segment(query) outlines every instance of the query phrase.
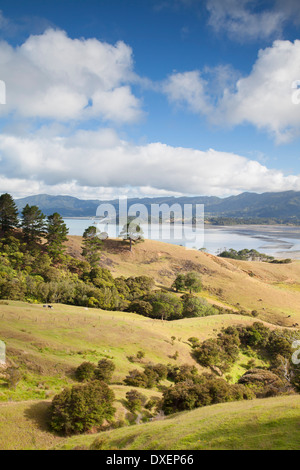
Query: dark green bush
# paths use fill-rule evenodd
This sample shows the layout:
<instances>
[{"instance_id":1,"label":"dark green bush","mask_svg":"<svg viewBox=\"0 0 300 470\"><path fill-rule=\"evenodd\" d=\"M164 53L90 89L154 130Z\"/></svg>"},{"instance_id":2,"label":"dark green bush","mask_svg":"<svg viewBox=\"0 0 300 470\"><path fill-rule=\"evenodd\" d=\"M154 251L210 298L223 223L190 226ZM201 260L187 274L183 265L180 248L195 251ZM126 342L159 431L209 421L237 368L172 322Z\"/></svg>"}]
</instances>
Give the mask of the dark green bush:
<instances>
[{"instance_id":1,"label":"dark green bush","mask_svg":"<svg viewBox=\"0 0 300 470\"><path fill-rule=\"evenodd\" d=\"M110 420L114 417L115 410L113 406L114 396L113 392L106 383L98 381L94 381L83 385L77 385L66 389L54 397L50 409L50 426L55 431L66 435L82 433L86 432L95 427L98 428L102 425L104 420Z\"/></svg>"},{"instance_id":2,"label":"dark green bush","mask_svg":"<svg viewBox=\"0 0 300 470\"><path fill-rule=\"evenodd\" d=\"M202 374L195 382L188 380L184 382L180 382L164 391L162 408L165 413L168 414L174 413L180 411L188 410L213 404L245 399L250 399L254 397L254 394L249 390L241 385L237 386L228 384L224 379L216 377L210 374Z\"/></svg>"},{"instance_id":3,"label":"dark green bush","mask_svg":"<svg viewBox=\"0 0 300 470\"><path fill-rule=\"evenodd\" d=\"M172 381L176 383L185 381L190 380L194 381L196 378L198 374L196 367L186 364L182 364L184 365L176 366L169 366L168 369L168 373L167 378Z\"/></svg>"},{"instance_id":4,"label":"dark green bush","mask_svg":"<svg viewBox=\"0 0 300 470\"><path fill-rule=\"evenodd\" d=\"M132 413L141 411L142 407L146 403L147 399L145 396L136 390L131 390L126 393L126 406Z\"/></svg>"},{"instance_id":5,"label":"dark green bush","mask_svg":"<svg viewBox=\"0 0 300 470\"><path fill-rule=\"evenodd\" d=\"M115 369L115 365L112 360L107 359L103 359L99 361L97 366L94 371L94 375L95 379L108 383L110 382Z\"/></svg>"},{"instance_id":6,"label":"dark green bush","mask_svg":"<svg viewBox=\"0 0 300 470\"><path fill-rule=\"evenodd\" d=\"M95 365L89 362L84 362L76 369L75 373L76 379L81 382L83 382L91 380L94 378L94 374L96 367Z\"/></svg>"}]
</instances>

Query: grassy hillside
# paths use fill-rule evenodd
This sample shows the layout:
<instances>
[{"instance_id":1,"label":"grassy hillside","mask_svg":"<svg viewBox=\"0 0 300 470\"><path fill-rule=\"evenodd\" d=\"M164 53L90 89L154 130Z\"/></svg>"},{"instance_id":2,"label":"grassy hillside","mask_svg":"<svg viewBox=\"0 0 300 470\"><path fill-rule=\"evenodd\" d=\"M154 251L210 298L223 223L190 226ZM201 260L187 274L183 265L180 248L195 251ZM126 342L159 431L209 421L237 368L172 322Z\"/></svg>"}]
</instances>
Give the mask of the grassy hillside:
<instances>
[{"instance_id":1,"label":"grassy hillside","mask_svg":"<svg viewBox=\"0 0 300 470\"><path fill-rule=\"evenodd\" d=\"M89 447L98 437L105 441L105 449L143 450L174 449L202 450L219 449L234 450L273 449L297 450L300 446L300 395L295 396L279 397L250 401L219 404L173 415L163 420L142 424L134 425L98 434L88 434L66 438L50 433L47 424L49 401L30 401L15 403L0 403L0 449L72 449L76 447ZM152 391L144 391L148 394L155 395ZM117 387L113 387L118 396Z\"/></svg>"},{"instance_id":2,"label":"grassy hillside","mask_svg":"<svg viewBox=\"0 0 300 470\"><path fill-rule=\"evenodd\" d=\"M8 450L49 449L56 445L64 445L66 439L49 431L48 423L50 400L28 400L17 402L0 402L0 450ZM125 385L111 385L116 397L114 405L116 409L116 418L121 419L129 415L124 405L125 394L128 389ZM153 396L158 396L161 394L153 390L142 390L142 393L149 398ZM129 388L134 390L134 387Z\"/></svg>"},{"instance_id":3,"label":"grassy hillside","mask_svg":"<svg viewBox=\"0 0 300 470\"><path fill-rule=\"evenodd\" d=\"M142 367L138 362L133 364L127 359L142 349L145 353L145 361L179 364L187 363L197 365L191 355L191 349L187 341L189 337L196 336L203 340L209 337L214 337L221 328L230 325L246 325L254 323L252 318L233 314L180 320L172 322L164 322L143 317L132 313L114 312L61 305L55 305L54 309L46 309L41 305L29 305L25 303L9 301L7 305L0 304L0 338L6 342L8 362L20 366L26 375L14 392L0 385L0 401L11 400L43 399L51 397L67 383L71 383L74 369L84 361L98 362L103 357L112 359L117 366L113 381L118 383L124 379L129 370ZM177 350L180 355L176 361L172 357ZM172 342L172 336L177 338Z\"/></svg>"},{"instance_id":4,"label":"grassy hillside","mask_svg":"<svg viewBox=\"0 0 300 470\"><path fill-rule=\"evenodd\" d=\"M243 309L247 313L254 309L259 311L259 319L272 329L287 326L300 319L300 263L294 262L288 265L272 265L219 259L203 253L157 242L147 241L135 246L131 253L121 241L109 240L105 243L101 262L112 270L114 276L146 275L153 276L158 286L169 288L177 273L194 270L201 272L205 290L200 294L210 302L231 308L232 314L186 319L169 322L147 318L132 313L109 311L55 304L52 310L41 305L12 301L0 301L0 339L6 342L8 364L18 366L22 373L22 379L15 390L8 389L0 375L0 449L72 448L78 445L90 445L96 436L90 435L66 439L49 432L47 425L47 414L52 397L66 386L74 383L74 369L84 361L98 362L102 358L112 359L117 367L111 383L116 396L117 419L124 419L128 413L123 403L128 388L122 382L131 369L142 369L142 363L133 363L128 359L140 350L145 352L144 362L196 365L201 370L192 357L188 338L195 336L202 340L215 337L222 328L231 325L249 325L256 321L252 316L238 314ZM213 448L299 448L299 396L288 396L274 399L247 401L212 406L172 416L166 420L131 426L105 433L111 448L141 449L146 448L184 449ZM245 364L249 358L241 354L231 373L234 382L246 371ZM73 255L79 256L81 239L77 237L69 237L68 248ZM142 393L148 396L161 395L159 391L142 389ZM256 365L265 365L257 358ZM172 358L177 350L179 359Z\"/></svg>"},{"instance_id":5,"label":"grassy hillside","mask_svg":"<svg viewBox=\"0 0 300 470\"><path fill-rule=\"evenodd\" d=\"M104 244L102 258L102 264L110 269L114 276L130 276L146 274L153 277L159 285L169 287L179 272L197 271L201 274L205 291L201 293L212 303L218 303L234 310L245 310L250 313L253 309L259 311L259 318L278 325L289 327L296 323L300 324L300 261L294 261L290 264L281 265L258 262L239 261L220 258L194 250L188 250L179 246L148 240L135 246L131 253L124 242L117 240L107 240ZM68 243L68 252L76 256L80 256L81 250L81 237L71 236Z\"/></svg>"},{"instance_id":6,"label":"grassy hillside","mask_svg":"<svg viewBox=\"0 0 300 470\"><path fill-rule=\"evenodd\" d=\"M259 450L270 449L297 450L300 446L300 395L285 397L280 397L242 402L227 403L210 406L187 412L177 414L162 421L158 421L102 433L101 438L107 440L105 447L107 449L148 450L171 449L206 450L211 449L242 450L255 449ZM95 436L82 436L68 439L63 444L59 443L58 448L71 449L77 446L89 446L95 441Z\"/></svg>"}]
</instances>

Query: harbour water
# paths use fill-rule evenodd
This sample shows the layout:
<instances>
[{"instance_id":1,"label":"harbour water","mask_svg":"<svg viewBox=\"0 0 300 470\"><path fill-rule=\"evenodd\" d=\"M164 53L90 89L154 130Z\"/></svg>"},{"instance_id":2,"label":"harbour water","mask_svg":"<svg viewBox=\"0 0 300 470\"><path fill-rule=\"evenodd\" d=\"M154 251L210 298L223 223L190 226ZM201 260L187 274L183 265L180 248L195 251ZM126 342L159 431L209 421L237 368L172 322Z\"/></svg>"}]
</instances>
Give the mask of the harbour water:
<instances>
[{"instance_id":1,"label":"harbour water","mask_svg":"<svg viewBox=\"0 0 300 470\"><path fill-rule=\"evenodd\" d=\"M300 226L289 226L277 225L279 226L261 225L213 226L205 225L204 234L201 233L196 239L194 248L200 249L205 248L208 253L217 254L225 249L233 248L238 251L245 248L249 249L253 249L266 254L280 258L287 258L300 259ZM146 225L142 225L146 238L168 242L182 244L182 242L177 242L163 233L169 234L169 226L166 225L152 224L150 234ZM95 224L94 219L90 218L65 218L65 222L69 229L69 234L81 236L86 228ZM107 230L109 236L114 237L121 230L108 227Z\"/></svg>"}]
</instances>

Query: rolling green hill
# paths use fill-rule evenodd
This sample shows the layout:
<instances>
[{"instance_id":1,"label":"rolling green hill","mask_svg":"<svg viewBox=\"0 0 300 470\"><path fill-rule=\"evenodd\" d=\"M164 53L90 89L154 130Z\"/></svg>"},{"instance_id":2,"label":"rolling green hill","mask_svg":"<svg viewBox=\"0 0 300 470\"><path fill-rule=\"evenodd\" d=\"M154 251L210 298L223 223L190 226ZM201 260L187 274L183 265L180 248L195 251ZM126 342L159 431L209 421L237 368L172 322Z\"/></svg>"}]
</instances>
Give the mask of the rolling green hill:
<instances>
[{"instance_id":1,"label":"rolling green hill","mask_svg":"<svg viewBox=\"0 0 300 470\"><path fill-rule=\"evenodd\" d=\"M188 412L178 413L164 420L129 427L104 433L99 437L104 443L104 449L149 450L160 450L164 449L175 450L183 449L190 450L300 450L300 395L280 397L242 402L227 403L210 406ZM76 447L91 446L95 440L95 436L72 437L56 447L62 449L72 449Z\"/></svg>"},{"instance_id":2,"label":"rolling green hill","mask_svg":"<svg viewBox=\"0 0 300 470\"><path fill-rule=\"evenodd\" d=\"M145 363L184 364L195 365L201 373L203 369L193 359L188 339L195 336L201 340L215 338L222 328L231 325L247 326L258 320L249 315L254 308L258 310L258 319L271 329L279 329L283 326L293 329L293 325L300 317L300 262L294 262L288 265L272 265L264 263L223 260L207 254L173 245L150 241L136 245L131 253L126 245L117 240L108 240L103 247L101 263L110 268L114 276L125 276L147 274L154 278L157 286L168 290L177 273L195 270L201 273L204 289L199 295L208 301L228 308L231 313L206 317L190 318L169 322L152 319L130 313L54 304L51 310L40 305L14 301L0 301L0 339L6 342L8 365L18 366L23 376L15 390L9 389L0 377L0 449L32 449L71 448L91 445L97 435L91 434L67 439L50 432L47 423L49 405L53 396L65 387L75 383L74 369L84 361L96 363L103 358L112 359L117 366L111 383L116 396L117 419L125 420L128 412L124 406L125 393L132 388L124 385L123 380L131 369L141 369ZM113 449L214 449L299 448L299 395L215 405L175 415L159 421L125 427L100 434L107 439L106 447ZM80 257L81 237L68 237L67 250L76 257ZM246 359L242 354L231 372L234 382L246 371ZM140 349L146 354L142 362L132 362L131 356L135 356ZM139 390L148 397L160 394L159 390ZM265 364L256 358L256 366ZM173 358L177 350L178 358Z\"/></svg>"}]
</instances>

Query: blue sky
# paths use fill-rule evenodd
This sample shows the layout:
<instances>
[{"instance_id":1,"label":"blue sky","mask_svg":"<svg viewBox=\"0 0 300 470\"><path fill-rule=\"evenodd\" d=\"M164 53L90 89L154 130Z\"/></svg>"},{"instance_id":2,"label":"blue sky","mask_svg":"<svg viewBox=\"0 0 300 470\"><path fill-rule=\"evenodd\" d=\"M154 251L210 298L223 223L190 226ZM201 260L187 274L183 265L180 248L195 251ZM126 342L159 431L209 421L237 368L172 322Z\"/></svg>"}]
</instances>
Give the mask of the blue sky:
<instances>
[{"instance_id":1,"label":"blue sky","mask_svg":"<svg viewBox=\"0 0 300 470\"><path fill-rule=\"evenodd\" d=\"M200 194L224 196L247 191L263 192L267 191L300 190L300 92L296 91L300 83L300 10L297 0L213 0L59 0L46 1L2 0L0 22L0 78L6 84L6 104L0 104L0 192L9 191L16 197L39 193L66 194L84 198L110 198L123 195L136 196Z\"/></svg>"}]
</instances>

